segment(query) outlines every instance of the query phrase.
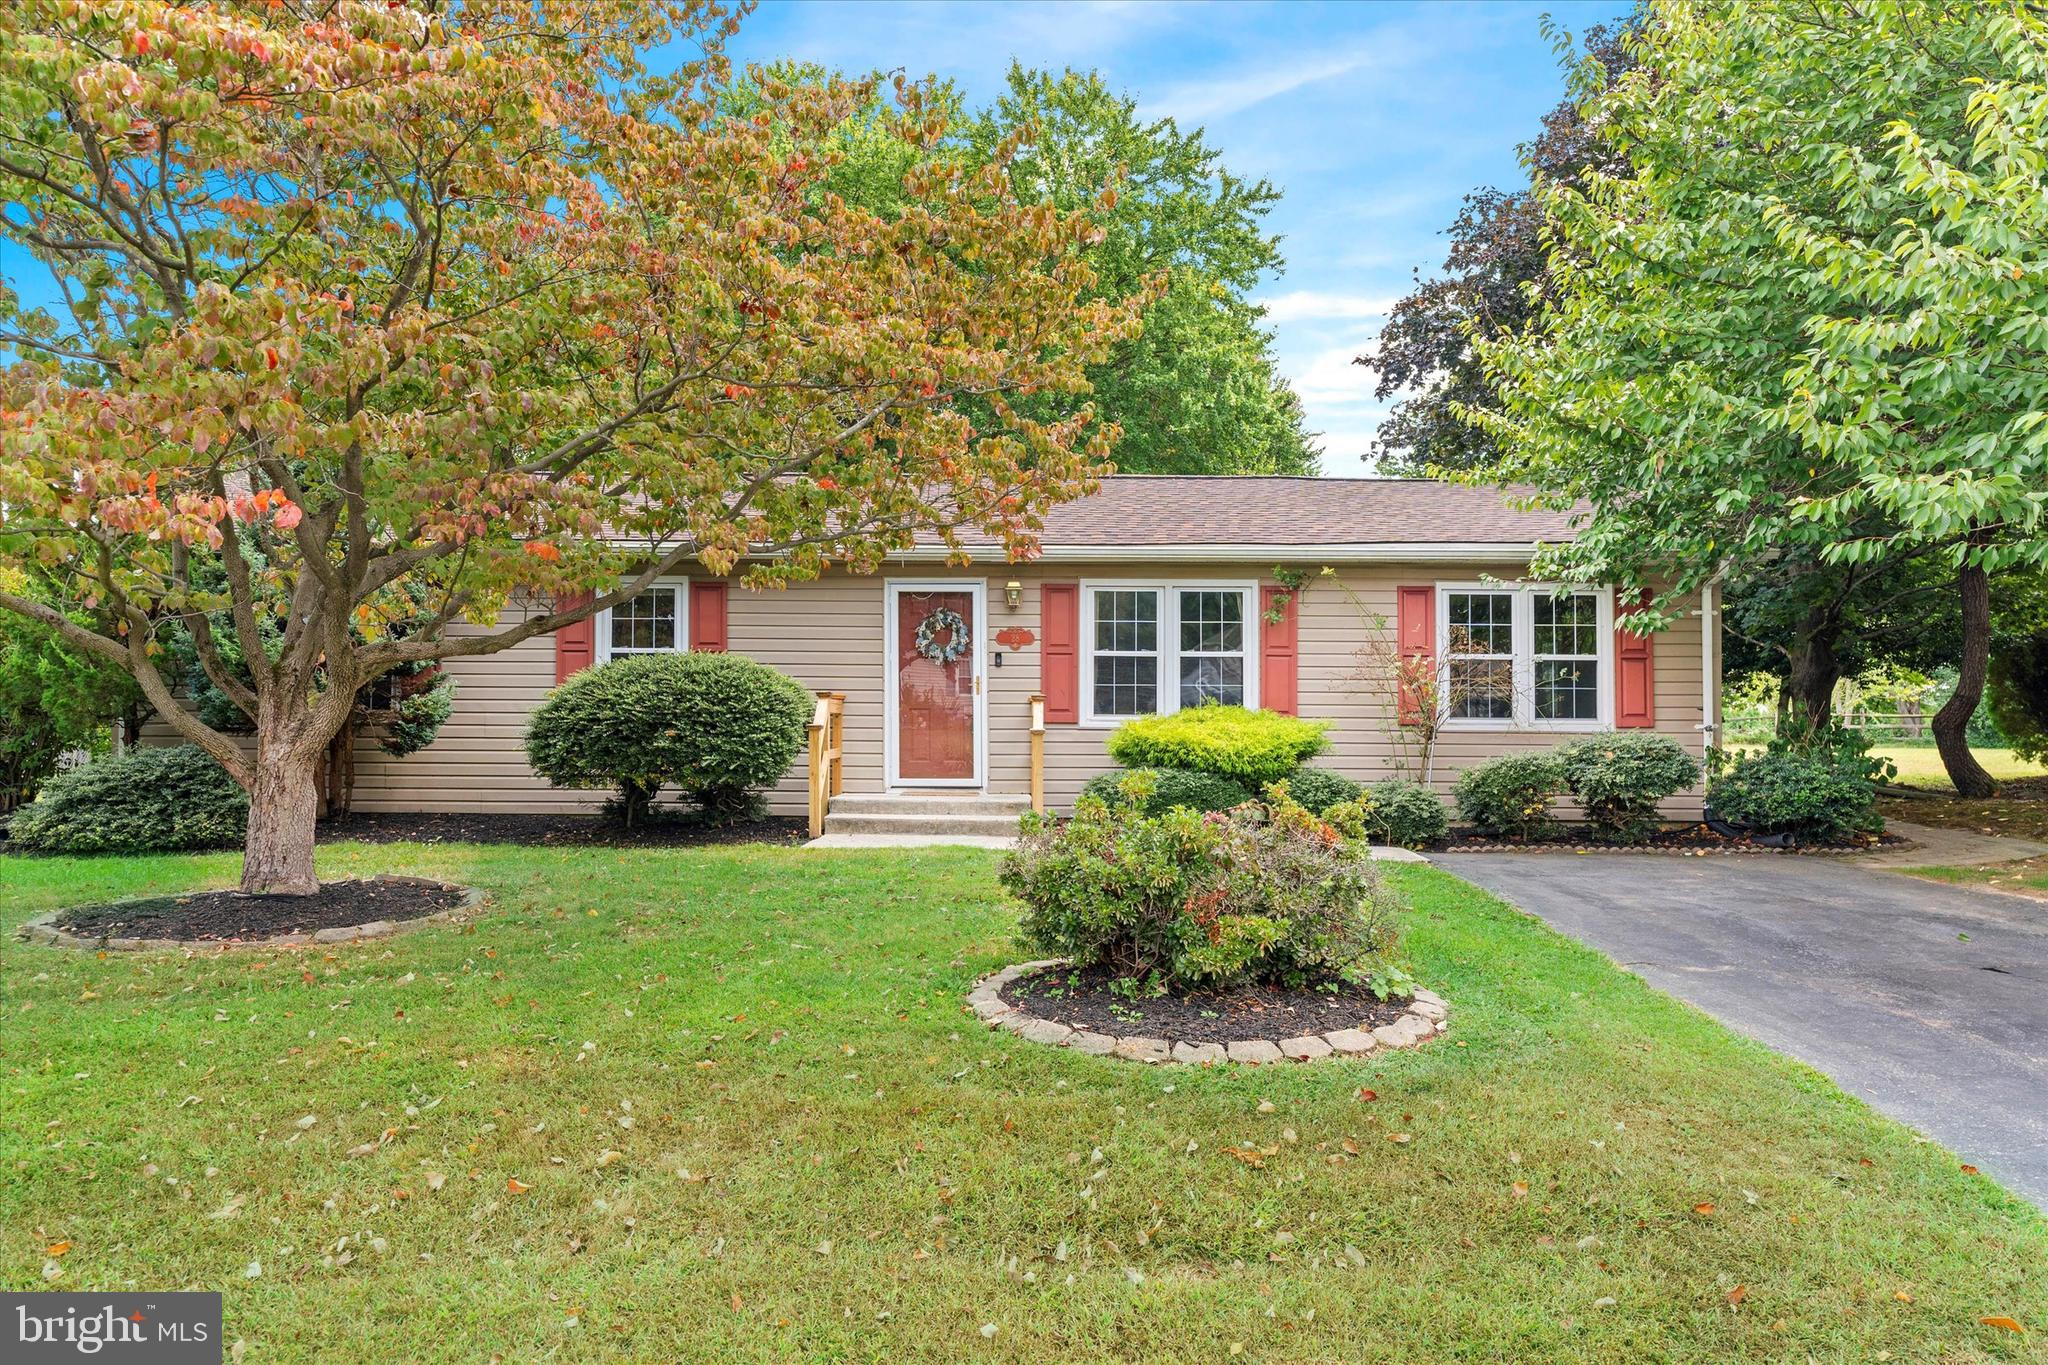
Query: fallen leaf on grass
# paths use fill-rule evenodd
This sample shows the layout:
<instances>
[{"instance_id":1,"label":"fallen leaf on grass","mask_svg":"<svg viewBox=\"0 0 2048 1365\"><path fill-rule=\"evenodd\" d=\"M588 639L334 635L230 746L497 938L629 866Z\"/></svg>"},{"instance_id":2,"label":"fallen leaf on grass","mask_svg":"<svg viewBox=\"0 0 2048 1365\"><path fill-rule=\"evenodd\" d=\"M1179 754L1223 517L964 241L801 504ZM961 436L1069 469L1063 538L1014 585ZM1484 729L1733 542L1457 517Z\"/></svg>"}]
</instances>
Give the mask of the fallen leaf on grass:
<instances>
[{"instance_id":1,"label":"fallen leaf on grass","mask_svg":"<svg viewBox=\"0 0 2048 1365\"><path fill-rule=\"evenodd\" d=\"M439 1191L445 1183L447 1178L445 1174L437 1172L428 1172L425 1178L425 1182L430 1191Z\"/></svg>"},{"instance_id":2,"label":"fallen leaf on grass","mask_svg":"<svg viewBox=\"0 0 2048 1365\"><path fill-rule=\"evenodd\" d=\"M52 1257L60 1257L68 1254L72 1247L72 1243L67 1240L52 1243L46 1247L46 1255Z\"/></svg>"},{"instance_id":3,"label":"fallen leaf on grass","mask_svg":"<svg viewBox=\"0 0 2048 1365\"><path fill-rule=\"evenodd\" d=\"M523 1193L533 1188L528 1184L524 1183L513 1177L507 1177L507 1191L513 1193Z\"/></svg>"},{"instance_id":4,"label":"fallen leaf on grass","mask_svg":"<svg viewBox=\"0 0 2048 1365\"><path fill-rule=\"evenodd\" d=\"M1386 1135L1388 1141L1400 1145L1406 1145L1412 1141L1412 1135L1406 1132L1394 1132Z\"/></svg>"},{"instance_id":5,"label":"fallen leaf on grass","mask_svg":"<svg viewBox=\"0 0 2048 1365\"><path fill-rule=\"evenodd\" d=\"M1896 1301L1907 1304L1914 1303L1914 1296L1906 1290L1896 1290L1893 1296Z\"/></svg>"},{"instance_id":6,"label":"fallen leaf on grass","mask_svg":"<svg viewBox=\"0 0 2048 1365\"><path fill-rule=\"evenodd\" d=\"M2026 1330L2021 1324L2009 1316L1998 1315L1979 1318L1980 1324L2024 1335Z\"/></svg>"},{"instance_id":7,"label":"fallen leaf on grass","mask_svg":"<svg viewBox=\"0 0 2048 1365\"><path fill-rule=\"evenodd\" d=\"M1723 1297L1731 1306L1739 1304L1745 1300L1748 1292L1746 1285L1738 1284Z\"/></svg>"},{"instance_id":8,"label":"fallen leaf on grass","mask_svg":"<svg viewBox=\"0 0 2048 1365\"><path fill-rule=\"evenodd\" d=\"M1361 1102L1371 1102L1377 1100L1377 1093L1369 1088L1362 1087L1357 1090L1355 1098Z\"/></svg>"},{"instance_id":9,"label":"fallen leaf on grass","mask_svg":"<svg viewBox=\"0 0 2048 1365\"><path fill-rule=\"evenodd\" d=\"M1979 1174L1979 1169L1974 1165L1965 1163L1960 1166L1961 1172L1967 1175L1975 1175Z\"/></svg>"},{"instance_id":10,"label":"fallen leaf on grass","mask_svg":"<svg viewBox=\"0 0 2048 1365\"><path fill-rule=\"evenodd\" d=\"M1514 1198L1518 1200L1526 1199L1529 1193L1529 1186L1527 1182L1521 1181L1515 1181L1511 1187Z\"/></svg>"},{"instance_id":11,"label":"fallen leaf on grass","mask_svg":"<svg viewBox=\"0 0 2048 1365\"><path fill-rule=\"evenodd\" d=\"M1716 1206L1710 1202L1702 1202L1693 1206L1693 1211L1696 1215L1705 1216L1712 1216L1716 1211Z\"/></svg>"}]
</instances>

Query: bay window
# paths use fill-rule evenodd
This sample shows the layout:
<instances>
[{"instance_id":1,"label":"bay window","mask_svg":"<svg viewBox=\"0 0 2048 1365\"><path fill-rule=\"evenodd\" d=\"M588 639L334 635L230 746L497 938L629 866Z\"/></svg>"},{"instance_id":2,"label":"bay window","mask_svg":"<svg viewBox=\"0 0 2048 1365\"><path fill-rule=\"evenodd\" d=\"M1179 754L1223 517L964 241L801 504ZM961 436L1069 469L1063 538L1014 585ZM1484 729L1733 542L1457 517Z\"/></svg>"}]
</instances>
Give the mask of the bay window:
<instances>
[{"instance_id":1,"label":"bay window","mask_svg":"<svg viewBox=\"0 0 2048 1365\"><path fill-rule=\"evenodd\" d=\"M1104 723L1204 704L1256 706L1256 671L1251 658L1256 631L1256 597L1253 585L1084 584L1082 637L1085 643L1083 686L1087 720Z\"/></svg>"},{"instance_id":2,"label":"bay window","mask_svg":"<svg viewBox=\"0 0 2048 1365\"><path fill-rule=\"evenodd\" d=\"M1453 584L1438 587L1438 651L1444 723L1451 728L1599 729L1611 722L1612 600L1608 590L1561 589L1550 585L1518 586Z\"/></svg>"}]
</instances>

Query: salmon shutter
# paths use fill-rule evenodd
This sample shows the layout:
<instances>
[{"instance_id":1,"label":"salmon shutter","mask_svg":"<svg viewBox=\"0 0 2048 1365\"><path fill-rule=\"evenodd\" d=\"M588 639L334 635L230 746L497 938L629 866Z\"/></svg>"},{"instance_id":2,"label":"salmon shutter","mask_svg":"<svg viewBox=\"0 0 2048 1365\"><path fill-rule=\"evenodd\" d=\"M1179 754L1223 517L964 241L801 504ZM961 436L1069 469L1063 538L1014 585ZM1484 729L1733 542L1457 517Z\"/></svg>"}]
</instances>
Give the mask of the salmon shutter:
<instances>
[{"instance_id":1,"label":"salmon shutter","mask_svg":"<svg viewBox=\"0 0 2048 1365\"><path fill-rule=\"evenodd\" d=\"M1074 724L1079 722L1078 636L1079 632L1079 584L1043 584L1040 590L1043 634L1041 687L1045 698L1045 716L1047 723Z\"/></svg>"},{"instance_id":2,"label":"salmon shutter","mask_svg":"<svg viewBox=\"0 0 2048 1365\"><path fill-rule=\"evenodd\" d=\"M1430 586L1405 586L1397 589L1397 622L1398 678L1397 720L1402 726L1422 723L1422 700L1417 684L1428 678L1433 665L1435 628L1435 589Z\"/></svg>"},{"instance_id":3,"label":"salmon shutter","mask_svg":"<svg viewBox=\"0 0 2048 1365\"><path fill-rule=\"evenodd\" d=\"M1297 594L1282 586L1266 586L1261 589L1261 608L1259 624L1261 632L1260 702L1263 709L1290 715L1298 715L1298 629Z\"/></svg>"},{"instance_id":4,"label":"salmon shutter","mask_svg":"<svg viewBox=\"0 0 2048 1365\"><path fill-rule=\"evenodd\" d=\"M1655 722L1653 644L1650 634L1636 635L1625 629L1629 614L1648 602L1649 594L1644 592L1635 607L1627 608L1618 614L1616 630L1615 724L1616 728L1652 728Z\"/></svg>"},{"instance_id":5,"label":"salmon shutter","mask_svg":"<svg viewBox=\"0 0 2048 1365\"><path fill-rule=\"evenodd\" d=\"M579 621L559 628L555 633L555 676L558 686L577 672L589 667L594 661L595 617L587 617ZM572 609L587 603L591 596L587 593L560 598L557 604L559 609Z\"/></svg>"},{"instance_id":6,"label":"salmon shutter","mask_svg":"<svg viewBox=\"0 0 2048 1365\"><path fill-rule=\"evenodd\" d=\"M727 618L727 584L721 580L691 581L689 588L689 650L697 652L725 652L728 647Z\"/></svg>"}]
</instances>

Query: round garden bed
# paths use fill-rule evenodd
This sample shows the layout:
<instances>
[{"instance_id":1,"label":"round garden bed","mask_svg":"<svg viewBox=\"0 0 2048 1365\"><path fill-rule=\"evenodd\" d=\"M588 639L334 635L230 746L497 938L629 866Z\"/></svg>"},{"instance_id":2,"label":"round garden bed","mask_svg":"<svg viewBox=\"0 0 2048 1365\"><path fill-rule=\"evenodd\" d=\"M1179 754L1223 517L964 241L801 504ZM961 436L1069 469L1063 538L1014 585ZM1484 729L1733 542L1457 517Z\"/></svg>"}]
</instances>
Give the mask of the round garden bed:
<instances>
[{"instance_id":1,"label":"round garden bed","mask_svg":"<svg viewBox=\"0 0 2048 1365\"><path fill-rule=\"evenodd\" d=\"M1410 1000L1382 1001L1369 993L1343 994L1265 986L1132 1002L1111 992L1107 972L1071 972L1057 959L1019 964L982 979L968 996L969 1007L990 1026L1011 1030L1028 1041L1139 1061L1192 1063L1310 1061L1333 1056L1361 1056L1385 1048L1410 1047L1432 1039L1447 1028L1448 1009L1440 997L1419 988Z\"/></svg>"},{"instance_id":2,"label":"round garden bed","mask_svg":"<svg viewBox=\"0 0 2048 1365\"><path fill-rule=\"evenodd\" d=\"M388 876L323 883L313 896L247 895L234 889L147 897L70 908L25 924L20 936L33 941L97 950L215 949L234 946L268 947L341 942L386 936L413 922L449 916L480 903L483 894L476 889L414 877Z\"/></svg>"}]
</instances>

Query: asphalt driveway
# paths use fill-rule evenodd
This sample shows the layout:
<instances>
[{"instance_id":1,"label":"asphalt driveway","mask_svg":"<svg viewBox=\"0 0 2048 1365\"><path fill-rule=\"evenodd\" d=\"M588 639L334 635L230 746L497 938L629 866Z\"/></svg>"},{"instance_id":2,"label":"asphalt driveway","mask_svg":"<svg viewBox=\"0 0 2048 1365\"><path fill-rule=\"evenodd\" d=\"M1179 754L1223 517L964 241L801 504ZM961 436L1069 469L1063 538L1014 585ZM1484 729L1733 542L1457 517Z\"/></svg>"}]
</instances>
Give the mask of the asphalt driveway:
<instances>
[{"instance_id":1,"label":"asphalt driveway","mask_svg":"<svg viewBox=\"0 0 2048 1365\"><path fill-rule=\"evenodd\" d=\"M1925 882L1831 858L1574 854L1442 854L1431 861L1517 905L1730 1026L1826 1073L1849 1092L1936 1139L2014 1190L2048 1209L2048 903Z\"/></svg>"}]
</instances>

